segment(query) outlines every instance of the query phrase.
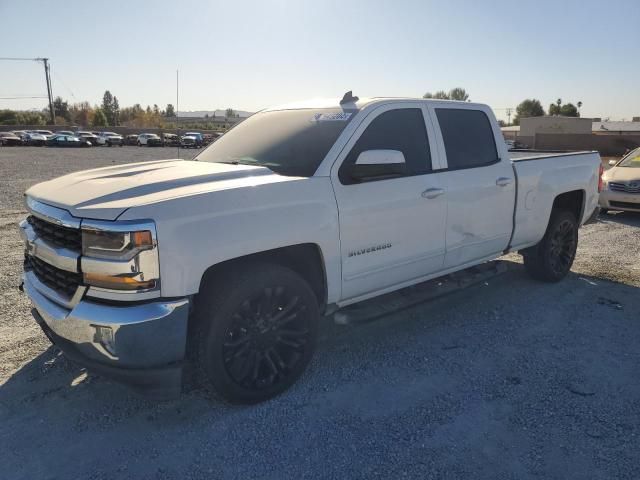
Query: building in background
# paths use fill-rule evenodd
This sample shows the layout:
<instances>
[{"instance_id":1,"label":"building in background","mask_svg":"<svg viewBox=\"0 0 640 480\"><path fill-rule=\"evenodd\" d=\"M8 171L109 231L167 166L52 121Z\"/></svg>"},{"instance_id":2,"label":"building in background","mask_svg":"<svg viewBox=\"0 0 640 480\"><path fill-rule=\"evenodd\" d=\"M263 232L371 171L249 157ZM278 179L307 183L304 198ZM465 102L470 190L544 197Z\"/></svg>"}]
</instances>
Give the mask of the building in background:
<instances>
[{"instance_id":1,"label":"building in background","mask_svg":"<svg viewBox=\"0 0 640 480\"><path fill-rule=\"evenodd\" d=\"M598 150L602 155L611 156L623 155L626 151L640 146L640 118L636 117L631 122L625 121L615 122L598 119L553 116L521 118L519 126L510 126L501 128L505 139L516 141L531 148L541 150Z\"/></svg>"}]
</instances>

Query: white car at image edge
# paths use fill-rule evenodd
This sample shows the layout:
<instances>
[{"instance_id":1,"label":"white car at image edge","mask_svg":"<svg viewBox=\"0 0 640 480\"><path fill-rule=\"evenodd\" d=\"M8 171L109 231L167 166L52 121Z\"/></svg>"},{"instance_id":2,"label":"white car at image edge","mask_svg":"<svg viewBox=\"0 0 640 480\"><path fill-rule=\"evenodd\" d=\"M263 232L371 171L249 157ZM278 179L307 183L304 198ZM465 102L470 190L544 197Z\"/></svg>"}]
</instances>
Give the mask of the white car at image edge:
<instances>
[{"instance_id":1,"label":"white car at image edge","mask_svg":"<svg viewBox=\"0 0 640 480\"><path fill-rule=\"evenodd\" d=\"M599 203L603 213L605 213L609 210L634 211L640 211L640 146L627 154L619 161L610 161L612 167L603 173L602 178L603 188L599 198Z\"/></svg>"}]
</instances>

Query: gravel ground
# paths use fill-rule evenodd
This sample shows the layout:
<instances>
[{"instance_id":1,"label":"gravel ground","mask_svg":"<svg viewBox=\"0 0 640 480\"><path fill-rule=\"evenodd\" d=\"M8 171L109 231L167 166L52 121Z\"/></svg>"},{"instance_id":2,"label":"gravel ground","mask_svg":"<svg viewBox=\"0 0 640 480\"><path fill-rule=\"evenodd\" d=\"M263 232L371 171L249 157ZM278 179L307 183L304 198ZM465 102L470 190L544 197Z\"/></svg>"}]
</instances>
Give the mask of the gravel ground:
<instances>
[{"instance_id":1,"label":"gravel ground","mask_svg":"<svg viewBox=\"0 0 640 480\"><path fill-rule=\"evenodd\" d=\"M0 479L64 478L100 479L301 478L362 478L585 479L640 478L640 387L638 383L640 332L640 215L614 214L581 230L579 253L571 275L558 285L540 284L526 277L517 255L506 256L509 271L483 284L364 325L325 325L318 351L309 371L293 389L273 401L251 407L233 407L213 402L193 387L177 401L156 404L141 400L116 384L87 374L66 362L44 337L30 316L28 301L17 289L23 254L15 224L24 214L20 195L30 184L78 169L123 162L175 156L175 149L95 148L88 151L21 148L0 148L0 247L4 253L0 265Z\"/></svg>"}]
</instances>

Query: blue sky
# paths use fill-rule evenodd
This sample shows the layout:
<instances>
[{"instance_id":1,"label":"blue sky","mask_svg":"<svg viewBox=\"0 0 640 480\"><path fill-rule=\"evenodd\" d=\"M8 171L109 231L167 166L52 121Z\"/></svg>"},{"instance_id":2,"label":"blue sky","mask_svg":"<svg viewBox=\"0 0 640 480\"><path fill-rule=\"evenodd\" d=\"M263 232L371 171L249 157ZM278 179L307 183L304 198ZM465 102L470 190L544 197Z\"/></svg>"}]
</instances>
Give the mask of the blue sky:
<instances>
[{"instance_id":1,"label":"blue sky","mask_svg":"<svg viewBox=\"0 0 640 480\"><path fill-rule=\"evenodd\" d=\"M351 89L359 96L420 96L425 92L461 86L467 89L472 100L490 104L502 118L506 107L513 107L529 96L540 99L545 107L560 96L564 101L583 102L582 116L601 116L617 119L640 115L640 1L618 1L515 1L345 0L167 1L51 2L0 0L0 57L50 57L54 93L72 102L86 100L98 104L106 88L117 96L121 105L175 103L175 70L180 69L180 110L232 108L253 111L271 105L313 97L336 97ZM45 93L42 67L37 63L0 62L0 97ZM0 101L0 108L32 108L45 106L45 99Z\"/></svg>"}]
</instances>

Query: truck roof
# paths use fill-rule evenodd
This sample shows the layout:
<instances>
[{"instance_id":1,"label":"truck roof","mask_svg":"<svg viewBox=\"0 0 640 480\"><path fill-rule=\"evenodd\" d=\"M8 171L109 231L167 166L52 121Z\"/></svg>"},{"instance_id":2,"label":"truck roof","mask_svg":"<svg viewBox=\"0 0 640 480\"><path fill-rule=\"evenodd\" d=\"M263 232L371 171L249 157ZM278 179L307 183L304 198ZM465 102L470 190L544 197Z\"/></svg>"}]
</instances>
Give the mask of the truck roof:
<instances>
[{"instance_id":1,"label":"truck roof","mask_svg":"<svg viewBox=\"0 0 640 480\"><path fill-rule=\"evenodd\" d=\"M340 104L340 98L317 98L284 104L264 109L264 111L307 109L342 108L348 110L360 110L367 106L392 102L405 101L419 103L449 103L462 104L481 107L485 107L484 104L466 102L450 100L416 98L412 97L367 97L356 99L358 101Z\"/></svg>"}]
</instances>

